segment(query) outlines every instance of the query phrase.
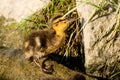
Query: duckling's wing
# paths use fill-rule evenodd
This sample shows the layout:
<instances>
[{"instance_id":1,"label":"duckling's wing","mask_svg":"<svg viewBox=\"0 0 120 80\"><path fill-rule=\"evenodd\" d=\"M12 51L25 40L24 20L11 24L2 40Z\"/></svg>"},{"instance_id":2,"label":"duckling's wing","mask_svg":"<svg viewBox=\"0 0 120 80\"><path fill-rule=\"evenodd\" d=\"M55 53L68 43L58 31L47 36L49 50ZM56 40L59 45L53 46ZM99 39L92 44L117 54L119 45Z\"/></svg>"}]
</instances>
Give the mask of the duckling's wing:
<instances>
[{"instance_id":1,"label":"duckling's wing","mask_svg":"<svg viewBox=\"0 0 120 80\"><path fill-rule=\"evenodd\" d=\"M35 51L34 51L36 55L40 56L41 57L47 56L47 55L51 53L52 52L47 52L49 47L54 44L52 42L53 40L55 35L55 31L51 29L52 30L47 29L43 29L43 30L39 32L39 35L35 36L35 40L36 46L34 48Z\"/></svg>"},{"instance_id":2,"label":"duckling's wing","mask_svg":"<svg viewBox=\"0 0 120 80\"><path fill-rule=\"evenodd\" d=\"M45 30L40 30L31 32L27 37L25 42L28 42L26 47L25 48L31 47L30 48L29 50L31 50L33 53L31 54L36 55L42 57L47 55L51 53L50 49L51 51L53 46L54 48L54 43L56 42L55 37L55 31L54 30L44 29ZM28 50L28 54L29 52Z\"/></svg>"}]
</instances>

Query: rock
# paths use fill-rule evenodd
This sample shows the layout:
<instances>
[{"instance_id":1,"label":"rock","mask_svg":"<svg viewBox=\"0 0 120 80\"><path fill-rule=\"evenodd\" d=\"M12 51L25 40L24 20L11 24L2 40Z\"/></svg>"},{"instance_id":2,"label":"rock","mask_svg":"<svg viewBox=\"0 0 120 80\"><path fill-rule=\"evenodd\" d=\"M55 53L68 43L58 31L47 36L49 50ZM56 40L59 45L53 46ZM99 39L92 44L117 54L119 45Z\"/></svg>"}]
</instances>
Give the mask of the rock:
<instances>
[{"instance_id":1,"label":"rock","mask_svg":"<svg viewBox=\"0 0 120 80\"><path fill-rule=\"evenodd\" d=\"M106 5L109 7L106 7L107 14L105 13L101 15L101 13L100 12L96 13L96 14L92 19L83 29L83 36L85 56L85 64L86 72L87 74L99 77L110 78L111 75L115 74L115 73L120 71L120 32L118 27L117 26L117 21L120 21L120 18L118 17L116 17L115 11L112 6L108 5L110 6ZM76 0L77 6L80 6L77 9L78 13L83 20L83 24L88 20L94 11L96 7L89 4L85 4L81 1L88 1L86 0ZM99 1L97 0L91 0L91 3L98 5ZM120 22L118 22L118 25L120 25Z\"/></svg>"},{"instance_id":2,"label":"rock","mask_svg":"<svg viewBox=\"0 0 120 80\"><path fill-rule=\"evenodd\" d=\"M5 18L10 18L16 20L18 22L19 22L23 19L24 19L29 16L36 12L36 11L41 9L45 7L46 5L47 7L47 4L51 1L49 0L30 0L32 1L28 0L0 0L0 15L5 16Z\"/></svg>"}]
</instances>

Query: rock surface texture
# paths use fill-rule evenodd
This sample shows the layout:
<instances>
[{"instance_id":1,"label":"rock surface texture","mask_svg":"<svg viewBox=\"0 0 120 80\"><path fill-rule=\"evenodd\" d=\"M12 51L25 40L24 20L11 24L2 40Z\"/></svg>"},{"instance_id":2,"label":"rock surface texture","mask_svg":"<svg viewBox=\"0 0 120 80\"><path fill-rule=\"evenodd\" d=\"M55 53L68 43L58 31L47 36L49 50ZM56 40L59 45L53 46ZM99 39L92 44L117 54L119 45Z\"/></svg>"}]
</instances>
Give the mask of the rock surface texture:
<instances>
[{"instance_id":1,"label":"rock surface texture","mask_svg":"<svg viewBox=\"0 0 120 80\"><path fill-rule=\"evenodd\" d=\"M120 32L118 26L120 26L120 17L117 16L115 12L116 12L113 8L113 7L109 5L108 7L108 4L105 11L108 13L103 13L101 16L102 10L100 13L99 9L96 14L94 16L85 27L84 29L83 27L83 36L85 56L85 63L86 73L93 76L108 78L112 75L120 71ZM91 3L97 5L99 5L99 1L101 0L89 0L91 1L85 0L76 0L76 3L78 7L77 9L78 13L82 18L83 22L83 25L90 17L94 12L96 10L97 10L95 6L88 4ZM117 5L120 5L120 4L116 2ZM102 1L106 2L104 0ZM90 3L85 3L88 2ZM119 74L118 77L119 79ZM102 4L103 6L103 3Z\"/></svg>"},{"instance_id":2,"label":"rock surface texture","mask_svg":"<svg viewBox=\"0 0 120 80\"><path fill-rule=\"evenodd\" d=\"M47 7L47 4L51 1L49 0L30 0L32 1L28 0L0 0L0 15L4 16L6 18L10 18L16 20L18 22L19 22L23 19L24 19L29 16L36 12L36 11L41 9L45 7L46 5Z\"/></svg>"}]
</instances>

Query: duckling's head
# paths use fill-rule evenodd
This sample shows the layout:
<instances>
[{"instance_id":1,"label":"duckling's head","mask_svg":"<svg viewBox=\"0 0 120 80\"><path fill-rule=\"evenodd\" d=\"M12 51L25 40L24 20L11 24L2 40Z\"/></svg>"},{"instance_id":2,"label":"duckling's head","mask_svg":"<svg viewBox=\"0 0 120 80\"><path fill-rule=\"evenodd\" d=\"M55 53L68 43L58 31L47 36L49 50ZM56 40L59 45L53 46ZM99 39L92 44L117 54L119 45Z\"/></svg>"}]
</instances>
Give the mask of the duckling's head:
<instances>
[{"instance_id":1,"label":"duckling's head","mask_svg":"<svg viewBox=\"0 0 120 80\"><path fill-rule=\"evenodd\" d=\"M70 24L76 20L75 18L68 18L60 16L55 17L52 21L52 23L51 23L53 28L56 32L57 35L59 35L63 34L66 29L67 29Z\"/></svg>"}]
</instances>

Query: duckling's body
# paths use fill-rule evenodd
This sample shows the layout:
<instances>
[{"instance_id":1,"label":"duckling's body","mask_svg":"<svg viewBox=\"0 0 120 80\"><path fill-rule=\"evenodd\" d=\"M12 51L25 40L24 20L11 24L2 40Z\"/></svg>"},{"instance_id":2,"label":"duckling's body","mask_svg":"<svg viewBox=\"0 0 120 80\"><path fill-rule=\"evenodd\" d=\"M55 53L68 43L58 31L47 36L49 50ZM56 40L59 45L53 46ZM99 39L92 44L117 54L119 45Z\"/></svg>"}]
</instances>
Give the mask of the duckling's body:
<instances>
[{"instance_id":1,"label":"duckling's body","mask_svg":"<svg viewBox=\"0 0 120 80\"><path fill-rule=\"evenodd\" d=\"M34 57L38 58L46 56L51 53L55 51L60 47L61 47L65 40L65 34L60 36L58 34L57 36L55 30L51 29L42 29L44 30L39 30L31 32L27 37L25 41L25 49L27 50L28 48L28 53L25 54L26 58L28 58L34 55ZM31 53L33 54L28 54ZM33 50L30 50L31 49Z\"/></svg>"},{"instance_id":2,"label":"duckling's body","mask_svg":"<svg viewBox=\"0 0 120 80\"><path fill-rule=\"evenodd\" d=\"M54 18L51 24L53 28L54 29L45 29L33 31L26 37L24 44L25 57L28 58L32 57L35 58L39 59L40 58L48 55L49 54L50 54L55 51L59 48L64 44L66 35L64 31L65 31L70 24L74 21L76 20L74 19L70 19L62 18L62 16L56 16L58 17ZM37 62L35 60L35 63L39 66Z\"/></svg>"}]
</instances>

